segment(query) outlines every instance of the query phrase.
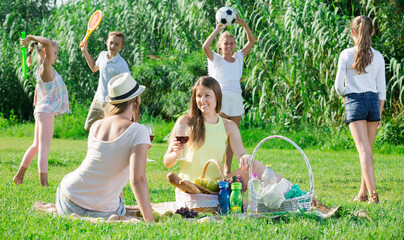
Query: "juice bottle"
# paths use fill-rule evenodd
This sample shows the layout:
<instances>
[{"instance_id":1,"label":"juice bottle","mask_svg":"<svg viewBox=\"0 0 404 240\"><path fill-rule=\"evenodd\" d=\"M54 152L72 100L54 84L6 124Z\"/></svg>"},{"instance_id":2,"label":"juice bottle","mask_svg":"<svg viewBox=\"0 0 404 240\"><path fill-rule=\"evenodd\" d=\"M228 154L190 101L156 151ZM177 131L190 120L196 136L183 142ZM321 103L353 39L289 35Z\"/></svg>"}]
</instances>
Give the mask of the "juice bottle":
<instances>
[{"instance_id":1,"label":"juice bottle","mask_svg":"<svg viewBox=\"0 0 404 240\"><path fill-rule=\"evenodd\" d=\"M229 185L229 183L224 181L220 181L219 184L219 189L220 189L218 197L219 204L219 208L218 210L220 215L225 215L229 213L230 213L230 198L228 189Z\"/></svg>"},{"instance_id":2,"label":"juice bottle","mask_svg":"<svg viewBox=\"0 0 404 240\"><path fill-rule=\"evenodd\" d=\"M238 182L233 182L231 187L232 191L230 198L230 201L231 213L235 214L236 213L242 213L242 204L243 200L241 192L242 186L242 184Z\"/></svg>"}]
</instances>

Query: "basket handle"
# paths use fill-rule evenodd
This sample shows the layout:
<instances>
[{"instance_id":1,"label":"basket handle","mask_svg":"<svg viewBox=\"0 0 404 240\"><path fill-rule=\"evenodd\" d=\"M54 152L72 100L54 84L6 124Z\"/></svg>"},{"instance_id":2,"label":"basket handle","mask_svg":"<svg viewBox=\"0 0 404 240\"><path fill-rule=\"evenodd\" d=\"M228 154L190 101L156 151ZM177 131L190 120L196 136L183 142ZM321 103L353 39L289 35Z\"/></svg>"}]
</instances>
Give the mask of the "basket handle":
<instances>
[{"instance_id":1,"label":"basket handle","mask_svg":"<svg viewBox=\"0 0 404 240\"><path fill-rule=\"evenodd\" d=\"M252 169L253 161L258 150L261 146L262 144L271 139L273 139L277 138L282 139L288 142L294 146L301 154L303 158L304 159L309 172L310 180L310 193L314 195L314 181L311 167L306 155L305 154L299 146L291 140L290 139L283 136L278 135L274 135L265 138L258 143L253 152L249 166L249 173L250 179L252 176Z\"/></svg>"},{"instance_id":2,"label":"basket handle","mask_svg":"<svg viewBox=\"0 0 404 240\"><path fill-rule=\"evenodd\" d=\"M209 159L211 160L208 160L205 164L202 174L202 178L205 178L205 173L206 175L207 168L210 163L214 163L218 168L221 176L221 181L224 181L224 176L222 168L218 162L218 161L214 159Z\"/></svg>"}]
</instances>

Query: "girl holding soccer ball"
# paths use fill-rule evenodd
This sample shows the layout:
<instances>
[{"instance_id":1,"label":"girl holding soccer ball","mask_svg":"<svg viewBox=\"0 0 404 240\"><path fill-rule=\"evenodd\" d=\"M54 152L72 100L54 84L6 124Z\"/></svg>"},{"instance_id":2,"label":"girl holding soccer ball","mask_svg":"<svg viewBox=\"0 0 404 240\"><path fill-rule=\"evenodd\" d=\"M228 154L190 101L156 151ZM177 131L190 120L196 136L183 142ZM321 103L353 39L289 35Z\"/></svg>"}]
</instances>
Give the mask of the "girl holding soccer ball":
<instances>
[{"instance_id":1,"label":"girl holding soccer ball","mask_svg":"<svg viewBox=\"0 0 404 240\"><path fill-rule=\"evenodd\" d=\"M245 29L247 36L247 42L243 48L239 51L235 52L236 41L234 36L229 32L224 32L221 34L217 43L217 53L210 48L215 37L228 26L216 22L216 28L205 41L202 47L204 52L208 59L208 74L219 82L223 94L221 111L220 113L221 117L232 120L239 126L241 117L244 113L243 101L241 93L242 93L240 81L243 74L243 60L246 55L248 55L256 40L251 30L244 20L237 15L237 19L235 23L240 25ZM229 174L231 171L231 165L233 153L228 144L226 152L225 169L225 174Z\"/></svg>"}]
</instances>

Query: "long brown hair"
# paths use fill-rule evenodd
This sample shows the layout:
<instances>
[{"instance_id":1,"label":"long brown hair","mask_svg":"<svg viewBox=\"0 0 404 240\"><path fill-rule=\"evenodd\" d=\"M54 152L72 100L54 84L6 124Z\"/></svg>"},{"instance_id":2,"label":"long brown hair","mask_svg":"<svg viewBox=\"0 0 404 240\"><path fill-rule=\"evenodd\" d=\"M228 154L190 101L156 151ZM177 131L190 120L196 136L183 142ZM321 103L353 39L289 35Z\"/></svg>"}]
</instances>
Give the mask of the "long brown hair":
<instances>
[{"instance_id":1,"label":"long brown hair","mask_svg":"<svg viewBox=\"0 0 404 240\"><path fill-rule=\"evenodd\" d=\"M233 38L235 42L235 39L234 34L233 36L230 32L226 31L222 33L219 37L219 39L217 43L217 50L218 54L221 54L222 52L222 48L221 50L220 45L224 39L225 38Z\"/></svg>"},{"instance_id":2,"label":"long brown hair","mask_svg":"<svg viewBox=\"0 0 404 240\"><path fill-rule=\"evenodd\" d=\"M190 140L190 144L189 142L190 147L194 149L198 149L204 144L205 138L205 130L204 119L200 110L197 105L196 98L198 87L202 86L210 89L214 92L216 99L216 107L215 109L216 113L220 113L221 109L222 101L222 94L219 83L213 78L208 76L203 76L198 79L193 88L191 100L191 104L190 111L188 114L189 119L188 126L189 124Z\"/></svg>"},{"instance_id":3,"label":"long brown hair","mask_svg":"<svg viewBox=\"0 0 404 240\"><path fill-rule=\"evenodd\" d=\"M351 29L354 33L356 39L355 44L357 46L357 50L354 57L354 62L351 69L354 69L356 74L366 73L365 69L371 63L373 58L373 54L371 50L371 38L374 29L372 21L369 17L365 16L358 16L352 21L351 25Z\"/></svg>"}]
</instances>

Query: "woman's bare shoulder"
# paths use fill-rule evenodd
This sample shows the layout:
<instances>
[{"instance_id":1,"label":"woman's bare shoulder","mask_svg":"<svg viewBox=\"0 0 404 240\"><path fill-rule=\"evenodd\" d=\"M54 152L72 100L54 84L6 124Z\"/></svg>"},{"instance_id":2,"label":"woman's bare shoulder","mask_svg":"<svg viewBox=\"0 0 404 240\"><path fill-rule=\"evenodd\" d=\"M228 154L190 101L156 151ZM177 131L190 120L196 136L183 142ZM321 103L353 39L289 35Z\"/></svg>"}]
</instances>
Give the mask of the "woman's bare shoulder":
<instances>
[{"instance_id":1,"label":"woman's bare shoulder","mask_svg":"<svg viewBox=\"0 0 404 240\"><path fill-rule=\"evenodd\" d=\"M189 122L189 116L188 114L184 114L182 115L178 118L178 119L176 123L179 124L188 124Z\"/></svg>"},{"instance_id":2,"label":"woman's bare shoulder","mask_svg":"<svg viewBox=\"0 0 404 240\"><path fill-rule=\"evenodd\" d=\"M222 117L223 123L227 133L237 130L238 130L238 128L235 122L231 120L223 118Z\"/></svg>"}]
</instances>

